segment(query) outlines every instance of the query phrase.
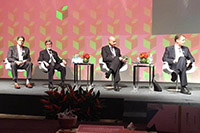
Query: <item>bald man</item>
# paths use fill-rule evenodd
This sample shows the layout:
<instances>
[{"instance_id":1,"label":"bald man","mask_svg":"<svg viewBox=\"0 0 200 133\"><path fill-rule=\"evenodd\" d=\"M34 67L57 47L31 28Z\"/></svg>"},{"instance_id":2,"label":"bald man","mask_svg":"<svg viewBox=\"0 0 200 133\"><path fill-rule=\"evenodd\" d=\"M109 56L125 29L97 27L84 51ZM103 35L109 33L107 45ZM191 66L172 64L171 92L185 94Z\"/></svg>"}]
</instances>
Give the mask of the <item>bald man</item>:
<instances>
[{"instance_id":1,"label":"bald man","mask_svg":"<svg viewBox=\"0 0 200 133\"><path fill-rule=\"evenodd\" d=\"M103 58L103 63L104 61L109 69L109 71L105 73L105 77L108 78L110 77L110 74L113 74L114 78L114 89L115 91L119 91L119 88L118 83L120 80L120 76L119 71L120 69L126 61L126 60L121 57L120 49L116 47L116 38L112 36L110 36L108 40L109 44L109 45L102 47L101 54Z\"/></svg>"}]
</instances>

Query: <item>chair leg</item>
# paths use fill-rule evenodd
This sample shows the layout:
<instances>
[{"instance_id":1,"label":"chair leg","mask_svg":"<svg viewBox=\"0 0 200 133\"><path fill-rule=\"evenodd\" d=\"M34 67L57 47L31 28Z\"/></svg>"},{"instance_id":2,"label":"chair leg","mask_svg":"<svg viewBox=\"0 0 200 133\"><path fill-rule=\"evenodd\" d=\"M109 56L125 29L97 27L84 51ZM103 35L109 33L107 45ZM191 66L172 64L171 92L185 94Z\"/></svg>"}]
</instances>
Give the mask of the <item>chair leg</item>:
<instances>
[{"instance_id":1,"label":"chair leg","mask_svg":"<svg viewBox=\"0 0 200 133\"><path fill-rule=\"evenodd\" d=\"M177 77L175 89L173 88L166 89L169 91L172 92L180 92L180 90L178 86L178 79L179 77L177 73Z\"/></svg>"},{"instance_id":2,"label":"chair leg","mask_svg":"<svg viewBox=\"0 0 200 133\"><path fill-rule=\"evenodd\" d=\"M112 84L107 85L106 84L104 88L108 90L110 90L114 89L114 80L113 75L111 75L112 77L111 78L112 82L111 80Z\"/></svg>"},{"instance_id":3,"label":"chair leg","mask_svg":"<svg viewBox=\"0 0 200 133\"><path fill-rule=\"evenodd\" d=\"M179 90L178 85L178 78L177 76L176 85L176 92L180 91Z\"/></svg>"}]
</instances>

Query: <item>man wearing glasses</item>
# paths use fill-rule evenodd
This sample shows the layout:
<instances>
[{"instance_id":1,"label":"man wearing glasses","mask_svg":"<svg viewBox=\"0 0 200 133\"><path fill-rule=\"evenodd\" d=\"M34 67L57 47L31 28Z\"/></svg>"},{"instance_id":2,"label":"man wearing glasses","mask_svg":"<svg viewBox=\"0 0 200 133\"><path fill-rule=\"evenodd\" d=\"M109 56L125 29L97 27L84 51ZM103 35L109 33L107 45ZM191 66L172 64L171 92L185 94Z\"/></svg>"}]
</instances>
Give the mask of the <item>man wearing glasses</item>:
<instances>
[{"instance_id":1,"label":"man wearing glasses","mask_svg":"<svg viewBox=\"0 0 200 133\"><path fill-rule=\"evenodd\" d=\"M67 65L67 62L65 60L61 60L58 55L56 51L52 50L52 46L53 44L51 40L46 40L45 43L45 47L47 48L41 51L40 52L39 58L38 59L38 63L44 63L45 66L48 70L48 77L49 83L48 88L52 89L54 88L53 81L53 77L55 69L61 72L61 81L60 86L63 87L64 87L65 84L64 83L66 74L66 70L65 66L63 66L59 63L64 63L62 64Z\"/></svg>"},{"instance_id":2,"label":"man wearing glasses","mask_svg":"<svg viewBox=\"0 0 200 133\"><path fill-rule=\"evenodd\" d=\"M22 36L18 36L20 37L17 37L17 45L15 46L11 46L9 49L7 56L8 61L11 63L11 70L13 78L13 79L15 83L14 87L17 89L20 89L20 86L17 81L18 81L18 74L17 69L25 69L27 71L27 75L26 86L28 88L32 88L32 84L31 86L30 81L32 77L32 68L33 64L31 62L30 53L29 48L28 48L24 46L23 47L25 40L26 39Z\"/></svg>"}]
</instances>

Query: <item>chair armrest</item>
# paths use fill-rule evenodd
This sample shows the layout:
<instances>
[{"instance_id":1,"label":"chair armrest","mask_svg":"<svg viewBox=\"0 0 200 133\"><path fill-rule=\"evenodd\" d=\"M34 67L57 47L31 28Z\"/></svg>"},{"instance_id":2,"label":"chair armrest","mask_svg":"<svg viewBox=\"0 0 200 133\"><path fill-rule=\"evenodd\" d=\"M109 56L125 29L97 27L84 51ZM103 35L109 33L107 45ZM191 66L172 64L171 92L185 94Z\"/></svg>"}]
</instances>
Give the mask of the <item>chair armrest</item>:
<instances>
[{"instance_id":1,"label":"chair armrest","mask_svg":"<svg viewBox=\"0 0 200 133\"><path fill-rule=\"evenodd\" d=\"M5 69L9 71L11 70L11 64L7 59L6 57L3 61L5 65Z\"/></svg>"},{"instance_id":2,"label":"chair armrest","mask_svg":"<svg viewBox=\"0 0 200 133\"><path fill-rule=\"evenodd\" d=\"M65 67L64 63L63 62L59 64L62 66Z\"/></svg>"},{"instance_id":3,"label":"chair armrest","mask_svg":"<svg viewBox=\"0 0 200 133\"><path fill-rule=\"evenodd\" d=\"M162 67L164 72L170 74L175 71L173 70L169 67L169 66L168 62L163 62L163 67Z\"/></svg>"},{"instance_id":4,"label":"chair armrest","mask_svg":"<svg viewBox=\"0 0 200 133\"><path fill-rule=\"evenodd\" d=\"M192 65L191 69L187 70L186 73L191 73L195 72L196 69L195 62L193 62Z\"/></svg>"},{"instance_id":5,"label":"chair armrest","mask_svg":"<svg viewBox=\"0 0 200 133\"><path fill-rule=\"evenodd\" d=\"M128 64L126 63L121 67L120 72L126 71L128 68Z\"/></svg>"},{"instance_id":6,"label":"chair armrest","mask_svg":"<svg viewBox=\"0 0 200 133\"><path fill-rule=\"evenodd\" d=\"M5 64L10 63L6 57L3 61L4 63Z\"/></svg>"},{"instance_id":7,"label":"chair armrest","mask_svg":"<svg viewBox=\"0 0 200 133\"><path fill-rule=\"evenodd\" d=\"M99 62L100 68L102 72L106 72L110 70L109 69L106 64L107 63L103 62L103 60L102 56L99 60Z\"/></svg>"},{"instance_id":8,"label":"chair armrest","mask_svg":"<svg viewBox=\"0 0 200 133\"><path fill-rule=\"evenodd\" d=\"M45 66L43 62L39 61L38 63L39 65L39 69L46 73L48 72L48 70L46 66Z\"/></svg>"}]
</instances>

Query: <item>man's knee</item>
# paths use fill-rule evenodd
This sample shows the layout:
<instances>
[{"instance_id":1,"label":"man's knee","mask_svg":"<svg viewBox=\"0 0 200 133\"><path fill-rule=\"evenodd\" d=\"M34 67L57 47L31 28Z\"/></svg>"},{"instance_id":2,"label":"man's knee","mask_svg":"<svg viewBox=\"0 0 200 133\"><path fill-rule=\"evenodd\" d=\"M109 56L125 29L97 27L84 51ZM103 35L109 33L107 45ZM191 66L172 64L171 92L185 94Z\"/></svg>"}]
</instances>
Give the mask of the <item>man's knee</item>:
<instances>
[{"instance_id":1,"label":"man's knee","mask_svg":"<svg viewBox=\"0 0 200 133\"><path fill-rule=\"evenodd\" d=\"M33 64L33 63L28 61L27 63L26 61L27 65L27 66L31 66L32 68Z\"/></svg>"},{"instance_id":2,"label":"man's knee","mask_svg":"<svg viewBox=\"0 0 200 133\"><path fill-rule=\"evenodd\" d=\"M184 57L179 57L179 61L185 61L187 59Z\"/></svg>"},{"instance_id":3,"label":"man's knee","mask_svg":"<svg viewBox=\"0 0 200 133\"><path fill-rule=\"evenodd\" d=\"M112 62L113 63L116 65L121 63L120 62L119 57L115 57Z\"/></svg>"},{"instance_id":4,"label":"man's knee","mask_svg":"<svg viewBox=\"0 0 200 133\"><path fill-rule=\"evenodd\" d=\"M66 72L66 68L62 66L61 69L61 71L65 73Z\"/></svg>"},{"instance_id":5,"label":"man's knee","mask_svg":"<svg viewBox=\"0 0 200 133\"><path fill-rule=\"evenodd\" d=\"M11 68L16 68L17 66L18 65L14 62L12 63L11 64Z\"/></svg>"}]
</instances>

